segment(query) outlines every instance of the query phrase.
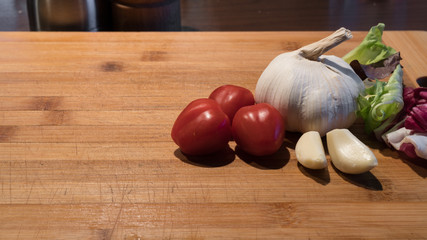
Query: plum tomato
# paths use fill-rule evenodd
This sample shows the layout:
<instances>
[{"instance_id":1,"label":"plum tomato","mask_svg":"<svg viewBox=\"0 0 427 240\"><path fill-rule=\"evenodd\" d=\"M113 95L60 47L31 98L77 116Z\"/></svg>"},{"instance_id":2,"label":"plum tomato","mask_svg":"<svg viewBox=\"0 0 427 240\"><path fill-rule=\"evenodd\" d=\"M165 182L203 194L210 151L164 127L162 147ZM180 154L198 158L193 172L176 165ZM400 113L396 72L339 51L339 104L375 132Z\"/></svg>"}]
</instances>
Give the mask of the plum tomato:
<instances>
[{"instance_id":1,"label":"plum tomato","mask_svg":"<svg viewBox=\"0 0 427 240\"><path fill-rule=\"evenodd\" d=\"M232 125L232 131L233 137L236 143L243 151L256 156L263 156L270 155L278 151L283 142L285 133L285 127L283 118L278 110L277 110L272 106L266 103L260 103L254 105L243 107L236 112Z\"/></svg>"},{"instance_id":2,"label":"plum tomato","mask_svg":"<svg viewBox=\"0 0 427 240\"><path fill-rule=\"evenodd\" d=\"M204 155L214 153L226 148L231 138L231 126L229 118L222 110L219 104L215 101L211 99L197 99L187 105L177 118L172 128L171 135L173 140L180 148L183 153L190 155Z\"/></svg>"},{"instance_id":3,"label":"plum tomato","mask_svg":"<svg viewBox=\"0 0 427 240\"><path fill-rule=\"evenodd\" d=\"M235 114L240 108L245 106L252 105L255 103L254 97L251 91L245 88L239 86L231 85L223 85L214 90L210 95L209 98L214 100L218 102L224 112L226 113L232 123Z\"/></svg>"}]
</instances>

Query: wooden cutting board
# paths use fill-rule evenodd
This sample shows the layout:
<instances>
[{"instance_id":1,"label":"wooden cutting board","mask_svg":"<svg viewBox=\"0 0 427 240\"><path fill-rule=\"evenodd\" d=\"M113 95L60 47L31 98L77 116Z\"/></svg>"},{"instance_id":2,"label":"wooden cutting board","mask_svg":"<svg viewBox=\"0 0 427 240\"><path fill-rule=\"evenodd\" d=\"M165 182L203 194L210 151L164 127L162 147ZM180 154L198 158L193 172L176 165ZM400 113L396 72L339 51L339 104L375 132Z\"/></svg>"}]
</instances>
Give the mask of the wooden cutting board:
<instances>
[{"instance_id":1,"label":"wooden cutting board","mask_svg":"<svg viewBox=\"0 0 427 240\"><path fill-rule=\"evenodd\" d=\"M100 33L2 32L0 39L0 239L328 239L419 239L427 237L427 161L409 159L365 134L360 123L350 129L372 149L380 165L368 173L354 176L342 174L330 164L325 171L309 171L296 162L294 148L300 134L289 133L281 150L271 158L254 158L235 150L235 144L231 142L229 152L210 158L186 158L169 137L172 124L182 109L193 99L207 97L218 85L235 84L254 90L258 78L265 67L279 53L293 50L326 36L329 32L226 32L132 33ZM416 78L427 75L427 32L392 32L384 34L384 41L402 53L405 85L416 86ZM341 56L359 44L367 32L353 32L354 37L328 53Z\"/></svg>"}]
</instances>

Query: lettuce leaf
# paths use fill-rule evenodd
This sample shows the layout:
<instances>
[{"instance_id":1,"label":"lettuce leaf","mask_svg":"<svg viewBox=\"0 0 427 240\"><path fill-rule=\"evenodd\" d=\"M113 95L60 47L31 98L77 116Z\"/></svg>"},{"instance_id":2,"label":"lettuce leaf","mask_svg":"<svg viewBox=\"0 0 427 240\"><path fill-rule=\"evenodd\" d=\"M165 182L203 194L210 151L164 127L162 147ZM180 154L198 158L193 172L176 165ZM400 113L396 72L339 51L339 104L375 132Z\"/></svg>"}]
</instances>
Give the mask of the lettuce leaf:
<instances>
[{"instance_id":1,"label":"lettuce leaf","mask_svg":"<svg viewBox=\"0 0 427 240\"><path fill-rule=\"evenodd\" d=\"M354 60L358 60L359 63L363 65L369 65L373 63L376 63L387 58L396 53L396 51L391 47L387 46L382 43L382 37L385 26L383 23L380 23L376 26L372 26L370 30L367 35L361 43L361 44L344 56L343 59L349 64Z\"/></svg>"},{"instance_id":2,"label":"lettuce leaf","mask_svg":"<svg viewBox=\"0 0 427 240\"><path fill-rule=\"evenodd\" d=\"M398 65L389 79L388 82L382 82L377 80L373 86L366 88L364 94L359 96L357 100L358 104L358 108L357 115L363 118L366 132L370 133L379 126L386 120L397 115L402 109L404 105L402 93L403 93L403 87L402 80L403 72L401 66Z\"/></svg>"},{"instance_id":3,"label":"lettuce leaf","mask_svg":"<svg viewBox=\"0 0 427 240\"><path fill-rule=\"evenodd\" d=\"M397 130L401 128L404 128L413 133L422 133L427 135L427 88L423 87L419 87L415 89L411 87L404 87L403 92L403 98L404 106L401 112L394 118L389 118L385 121L379 127L374 130L375 135L379 141L384 140L387 144L387 142L384 138L385 135L389 133Z\"/></svg>"}]
</instances>

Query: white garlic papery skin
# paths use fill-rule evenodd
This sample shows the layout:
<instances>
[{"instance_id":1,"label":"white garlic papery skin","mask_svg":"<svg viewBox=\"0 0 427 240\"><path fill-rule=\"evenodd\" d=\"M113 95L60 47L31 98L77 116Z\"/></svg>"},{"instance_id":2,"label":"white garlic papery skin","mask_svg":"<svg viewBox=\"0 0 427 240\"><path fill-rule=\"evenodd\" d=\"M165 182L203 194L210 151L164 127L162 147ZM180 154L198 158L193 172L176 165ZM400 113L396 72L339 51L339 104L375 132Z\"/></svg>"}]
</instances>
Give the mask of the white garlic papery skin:
<instances>
[{"instance_id":1,"label":"white garlic papery skin","mask_svg":"<svg viewBox=\"0 0 427 240\"><path fill-rule=\"evenodd\" d=\"M287 131L304 133L310 131L318 131L322 137L329 131L336 128L348 128L353 124L356 118L357 103L356 99L364 88L363 82L347 63L339 57L321 54L345 40L351 37L351 33L346 29L342 28L324 39L294 51L281 54L274 59L263 72L257 84L255 92L255 99L257 103L265 102L270 104L280 111L285 120Z\"/></svg>"}]
</instances>

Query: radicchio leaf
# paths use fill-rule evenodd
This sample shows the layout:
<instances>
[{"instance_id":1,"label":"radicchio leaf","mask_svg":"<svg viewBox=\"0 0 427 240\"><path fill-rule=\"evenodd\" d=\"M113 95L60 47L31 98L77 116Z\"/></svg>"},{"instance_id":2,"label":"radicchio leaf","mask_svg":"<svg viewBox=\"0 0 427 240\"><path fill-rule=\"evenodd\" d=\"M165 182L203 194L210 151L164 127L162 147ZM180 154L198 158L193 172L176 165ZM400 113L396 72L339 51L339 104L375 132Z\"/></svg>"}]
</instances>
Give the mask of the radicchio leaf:
<instances>
[{"instance_id":1,"label":"radicchio leaf","mask_svg":"<svg viewBox=\"0 0 427 240\"><path fill-rule=\"evenodd\" d=\"M375 130L377 137L382 132L387 131L382 135L382 139L390 146L391 146L397 150L404 152L408 157L418 157L427 159L427 88L420 87L415 89L409 87L403 88L404 109L395 121L386 124L392 125L392 127L383 125Z\"/></svg>"},{"instance_id":2,"label":"radicchio leaf","mask_svg":"<svg viewBox=\"0 0 427 240\"><path fill-rule=\"evenodd\" d=\"M405 125L404 126L409 129L411 129L417 132L427 132L427 104L420 104L422 105L418 105L414 106L405 121Z\"/></svg>"},{"instance_id":3,"label":"radicchio leaf","mask_svg":"<svg viewBox=\"0 0 427 240\"><path fill-rule=\"evenodd\" d=\"M425 103L426 100L427 102L427 87L421 87L414 89L414 98L421 102L418 103Z\"/></svg>"},{"instance_id":4,"label":"radicchio leaf","mask_svg":"<svg viewBox=\"0 0 427 240\"><path fill-rule=\"evenodd\" d=\"M404 109L405 113L407 113L408 114L412 108L414 106L416 101L415 102L414 93L414 89L410 87L405 87L403 90Z\"/></svg>"},{"instance_id":5,"label":"radicchio leaf","mask_svg":"<svg viewBox=\"0 0 427 240\"><path fill-rule=\"evenodd\" d=\"M415 146L413 144L409 143L402 143L399 149L399 150L403 152L408 156L411 158L417 158L417 155L415 150Z\"/></svg>"},{"instance_id":6,"label":"radicchio leaf","mask_svg":"<svg viewBox=\"0 0 427 240\"><path fill-rule=\"evenodd\" d=\"M427 133L415 133L411 130L404 127L384 135L384 139L385 139L387 143L397 150L404 152L408 157L415 158L419 157L422 158L427 159Z\"/></svg>"},{"instance_id":7,"label":"radicchio leaf","mask_svg":"<svg viewBox=\"0 0 427 240\"><path fill-rule=\"evenodd\" d=\"M415 89L406 87L403 92L404 105L404 109L407 116L404 124L405 128L410 129L416 132L427 132L427 88L421 87Z\"/></svg>"}]
</instances>

